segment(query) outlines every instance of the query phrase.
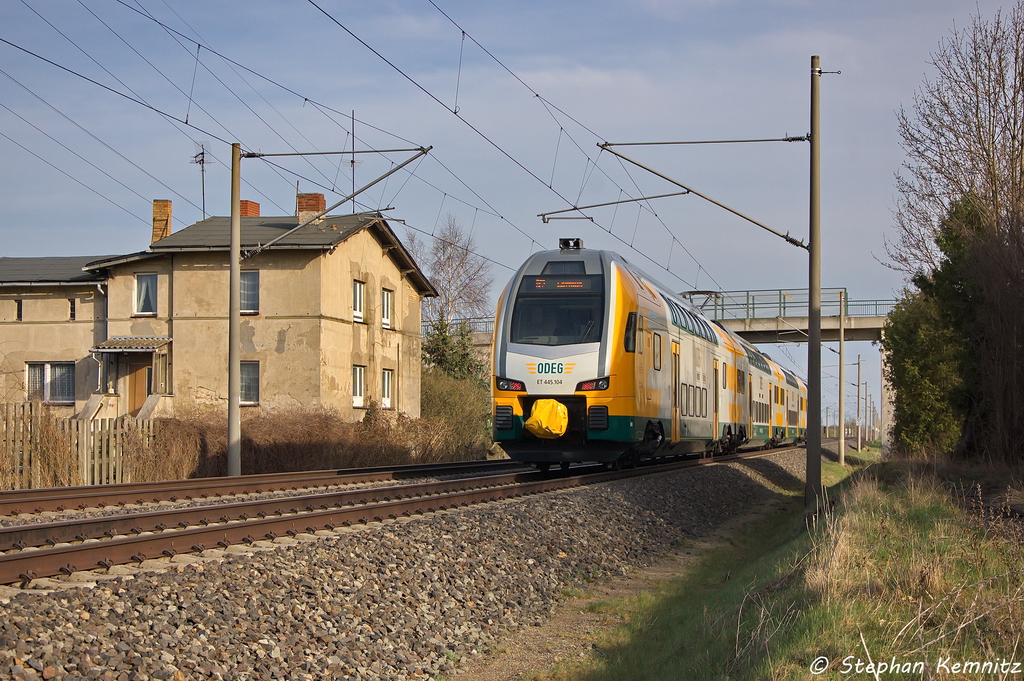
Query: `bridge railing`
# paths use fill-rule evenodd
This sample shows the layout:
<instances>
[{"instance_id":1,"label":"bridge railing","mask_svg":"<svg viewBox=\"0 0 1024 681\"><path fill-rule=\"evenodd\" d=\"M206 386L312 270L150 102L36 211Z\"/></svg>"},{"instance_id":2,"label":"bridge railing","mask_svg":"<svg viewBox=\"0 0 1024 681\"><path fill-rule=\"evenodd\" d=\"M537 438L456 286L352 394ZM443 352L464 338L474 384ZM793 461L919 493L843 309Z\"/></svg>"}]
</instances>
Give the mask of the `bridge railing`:
<instances>
[{"instance_id":1,"label":"bridge railing","mask_svg":"<svg viewBox=\"0 0 1024 681\"><path fill-rule=\"evenodd\" d=\"M721 321L736 319L768 319L780 317L809 317L809 293L807 289L774 290L761 290L689 293L687 297L713 319ZM823 317L840 315L840 291L844 294L845 316L858 317L885 316L897 305L895 300L850 300L845 288L821 289L821 313Z\"/></svg>"},{"instance_id":2,"label":"bridge railing","mask_svg":"<svg viewBox=\"0 0 1024 681\"><path fill-rule=\"evenodd\" d=\"M453 330L457 329L460 325L464 323L470 333L478 333L493 334L494 326L494 316L489 317L463 318L451 320L450 325ZM425 336L431 329L431 322L427 320L422 322L421 333Z\"/></svg>"}]
</instances>

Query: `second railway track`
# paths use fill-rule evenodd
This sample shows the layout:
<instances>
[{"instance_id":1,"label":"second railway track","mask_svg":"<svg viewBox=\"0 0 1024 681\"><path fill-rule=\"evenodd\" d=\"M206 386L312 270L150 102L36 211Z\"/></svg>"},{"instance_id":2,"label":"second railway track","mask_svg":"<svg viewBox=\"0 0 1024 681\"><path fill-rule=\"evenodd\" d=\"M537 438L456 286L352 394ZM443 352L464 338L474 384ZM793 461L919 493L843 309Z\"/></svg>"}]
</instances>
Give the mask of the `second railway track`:
<instances>
[{"instance_id":1,"label":"second railway track","mask_svg":"<svg viewBox=\"0 0 1024 681\"><path fill-rule=\"evenodd\" d=\"M140 564L151 559L273 539L283 536L309 535L349 525L427 514L437 511L595 483L763 455L754 452L726 457L683 460L610 473L597 466L575 468L568 474L550 476L532 472L499 473L459 479L364 489L337 491L154 511L150 512L74 519L0 528L0 550L10 551L0 556L0 584L20 583L24 586L35 579L129 563ZM501 470L499 465L489 465L490 470Z\"/></svg>"}]
</instances>

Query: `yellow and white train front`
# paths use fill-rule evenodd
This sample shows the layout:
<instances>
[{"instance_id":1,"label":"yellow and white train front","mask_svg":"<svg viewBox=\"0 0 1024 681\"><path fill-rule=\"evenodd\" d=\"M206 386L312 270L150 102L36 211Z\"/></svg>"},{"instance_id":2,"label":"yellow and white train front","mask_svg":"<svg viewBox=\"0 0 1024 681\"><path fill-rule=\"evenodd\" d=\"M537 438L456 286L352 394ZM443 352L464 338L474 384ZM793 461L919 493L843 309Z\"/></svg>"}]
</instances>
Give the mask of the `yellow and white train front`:
<instances>
[{"instance_id":1,"label":"yellow and white train front","mask_svg":"<svg viewBox=\"0 0 1024 681\"><path fill-rule=\"evenodd\" d=\"M633 433L618 433L610 420L609 405L614 402L610 338L614 337L616 293L611 272L614 266L607 252L581 249L569 239L558 251L539 252L527 260L513 278L499 300L495 327L493 436L513 458L536 463L554 463L617 459ZM632 401L632 387L626 391Z\"/></svg>"}]
</instances>

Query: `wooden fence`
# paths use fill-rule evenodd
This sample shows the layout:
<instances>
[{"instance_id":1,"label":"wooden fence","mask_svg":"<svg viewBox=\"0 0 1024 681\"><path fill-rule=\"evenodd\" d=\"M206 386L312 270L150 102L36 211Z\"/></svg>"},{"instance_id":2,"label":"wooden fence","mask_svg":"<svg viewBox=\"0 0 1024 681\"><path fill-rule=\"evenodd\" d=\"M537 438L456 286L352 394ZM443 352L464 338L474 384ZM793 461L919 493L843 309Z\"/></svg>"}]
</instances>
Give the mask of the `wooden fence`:
<instances>
[{"instance_id":1,"label":"wooden fence","mask_svg":"<svg viewBox=\"0 0 1024 681\"><path fill-rule=\"evenodd\" d=\"M156 421L130 418L84 420L55 417L39 402L0 405L0 489L21 489L73 485L95 485L132 482L132 464L125 450L145 448L151 444L156 430Z\"/></svg>"}]
</instances>

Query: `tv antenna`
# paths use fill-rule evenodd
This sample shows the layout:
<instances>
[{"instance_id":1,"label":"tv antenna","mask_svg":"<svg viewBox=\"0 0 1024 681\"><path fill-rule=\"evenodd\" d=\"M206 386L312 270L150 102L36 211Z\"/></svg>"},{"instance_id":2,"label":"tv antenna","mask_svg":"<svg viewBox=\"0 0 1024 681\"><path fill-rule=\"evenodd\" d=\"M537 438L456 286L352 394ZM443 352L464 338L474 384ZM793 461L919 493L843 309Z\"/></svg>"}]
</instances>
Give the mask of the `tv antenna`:
<instances>
[{"instance_id":1,"label":"tv antenna","mask_svg":"<svg viewBox=\"0 0 1024 681\"><path fill-rule=\"evenodd\" d=\"M205 164L214 162L212 158L207 159L207 149L210 143L206 140L201 142L194 142L196 153L192 158L191 162L199 165L201 173L202 195L202 205L203 219L205 220L207 216L205 201L205 172L206 174Z\"/></svg>"},{"instance_id":2,"label":"tv antenna","mask_svg":"<svg viewBox=\"0 0 1024 681\"><path fill-rule=\"evenodd\" d=\"M350 167L352 190L352 213L356 214L356 181L355 177L356 165L362 162L356 160L356 152L355 145L356 141L355 132L355 126L354 109L351 115L351 128L352 154L350 162Z\"/></svg>"}]
</instances>

